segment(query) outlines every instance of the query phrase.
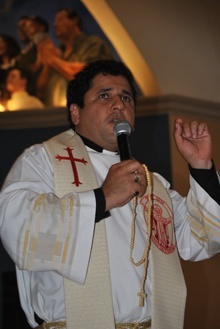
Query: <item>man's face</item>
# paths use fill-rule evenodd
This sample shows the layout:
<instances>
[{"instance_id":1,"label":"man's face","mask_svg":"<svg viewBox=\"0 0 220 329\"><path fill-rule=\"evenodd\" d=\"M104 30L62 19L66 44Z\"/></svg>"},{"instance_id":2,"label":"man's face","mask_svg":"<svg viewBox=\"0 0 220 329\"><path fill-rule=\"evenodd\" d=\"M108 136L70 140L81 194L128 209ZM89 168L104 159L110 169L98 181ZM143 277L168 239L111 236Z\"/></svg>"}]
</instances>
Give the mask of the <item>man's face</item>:
<instances>
[{"instance_id":1,"label":"man's face","mask_svg":"<svg viewBox=\"0 0 220 329\"><path fill-rule=\"evenodd\" d=\"M28 19L25 24L24 29L26 36L31 40L38 31L37 25L35 21L34 23L34 20L30 19Z\"/></svg>"},{"instance_id":2,"label":"man's face","mask_svg":"<svg viewBox=\"0 0 220 329\"><path fill-rule=\"evenodd\" d=\"M71 30L71 35L73 32L73 30L76 25L76 21L73 19L69 19L67 14L65 11L61 11L56 14L54 22L54 27L55 33L57 38L60 38L65 37L69 35Z\"/></svg>"},{"instance_id":3,"label":"man's face","mask_svg":"<svg viewBox=\"0 0 220 329\"><path fill-rule=\"evenodd\" d=\"M29 41L29 40L25 32L25 25L28 20L29 19L23 18L18 21L17 30L17 34L20 41L24 43L28 41Z\"/></svg>"},{"instance_id":4,"label":"man's face","mask_svg":"<svg viewBox=\"0 0 220 329\"><path fill-rule=\"evenodd\" d=\"M21 90L25 87L26 81L26 79L21 77L20 71L16 69L13 69L8 73L6 81L6 87L7 91L11 93Z\"/></svg>"},{"instance_id":5,"label":"man's face","mask_svg":"<svg viewBox=\"0 0 220 329\"><path fill-rule=\"evenodd\" d=\"M116 121L121 120L126 120L133 128L135 116L134 109L135 106L130 86L127 80L122 76L103 75L99 74L94 78L90 90L85 94L84 101L84 107L80 110L77 105L72 104L70 109L72 121L76 126L76 131L83 136L89 139L100 146L111 151L116 151L118 147L117 144L117 139L113 130Z\"/></svg>"}]
</instances>

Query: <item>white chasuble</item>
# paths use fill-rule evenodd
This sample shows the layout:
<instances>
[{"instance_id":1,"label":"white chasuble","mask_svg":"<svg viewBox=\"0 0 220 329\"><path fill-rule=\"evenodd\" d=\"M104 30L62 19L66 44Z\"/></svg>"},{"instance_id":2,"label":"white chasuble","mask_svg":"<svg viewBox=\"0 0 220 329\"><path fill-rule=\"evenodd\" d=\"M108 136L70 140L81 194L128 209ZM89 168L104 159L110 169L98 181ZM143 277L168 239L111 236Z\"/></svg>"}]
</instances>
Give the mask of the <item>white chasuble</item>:
<instances>
[{"instance_id":1,"label":"white chasuble","mask_svg":"<svg viewBox=\"0 0 220 329\"><path fill-rule=\"evenodd\" d=\"M152 262L151 266L152 272L152 329L182 329L183 325L186 295L186 291L185 284L178 254L177 254L173 220L173 214L171 201L163 185L155 175L152 175L152 223L151 250L150 250ZM90 259L86 278L84 286L64 278L66 310L67 329L115 329L112 301L106 234L105 221L103 220L94 225L94 236ZM54 137L43 144L50 156L54 169L55 190L58 197L61 197L70 192L80 192L97 188L98 184L95 175L88 153L83 143L78 135L73 135L71 130ZM142 209L145 220L147 221L148 201L148 195L144 195L139 201L139 205Z\"/></svg>"}]
</instances>

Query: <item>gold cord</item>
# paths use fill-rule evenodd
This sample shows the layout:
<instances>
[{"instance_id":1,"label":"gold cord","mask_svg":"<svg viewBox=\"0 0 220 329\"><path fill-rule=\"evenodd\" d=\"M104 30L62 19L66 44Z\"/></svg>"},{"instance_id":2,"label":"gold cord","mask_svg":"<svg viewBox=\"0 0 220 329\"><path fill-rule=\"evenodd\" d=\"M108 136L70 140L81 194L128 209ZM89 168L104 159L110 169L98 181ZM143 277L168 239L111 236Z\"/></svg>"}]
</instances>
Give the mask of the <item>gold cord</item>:
<instances>
[{"instance_id":1,"label":"gold cord","mask_svg":"<svg viewBox=\"0 0 220 329\"><path fill-rule=\"evenodd\" d=\"M130 253L130 260L133 265L138 266L142 265L143 263L144 269L141 284L141 288L139 293L137 294L139 297L139 306L142 307L144 306L144 300L147 296L145 292L145 284L147 276L147 271L149 260L149 253L151 245L151 238L152 230L151 223L152 201L152 186L151 181L150 174L146 165L144 164L143 163L144 170L145 168L145 173L147 182L148 200L148 219L146 224L147 228L148 238L146 238L146 244L144 252L142 258L138 261L135 262L133 257L132 255L135 243L135 235L136 229L135 225L137 213L136 211L138 202L137 196L133 198L133 210L132 215L133 217L131 231Z\"/></svg>"}]
</instances>

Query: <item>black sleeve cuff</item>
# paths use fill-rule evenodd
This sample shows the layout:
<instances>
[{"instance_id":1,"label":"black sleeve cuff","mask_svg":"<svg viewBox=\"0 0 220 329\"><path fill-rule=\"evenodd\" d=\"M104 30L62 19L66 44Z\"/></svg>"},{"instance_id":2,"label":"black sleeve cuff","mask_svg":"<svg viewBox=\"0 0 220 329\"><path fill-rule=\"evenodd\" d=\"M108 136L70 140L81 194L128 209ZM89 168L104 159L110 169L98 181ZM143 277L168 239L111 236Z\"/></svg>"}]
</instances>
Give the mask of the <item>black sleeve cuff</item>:
<instances>
[{"instance_id":1,"label":"black sleeve cuff","mask_svg":"<svg viewBox=\"0 0 220 329\"><path fill-rule=\"evenodd\" d=\"M211 169L196 169L189 166L190 173L191 175L197 182L210 196L212 198L220 205L220 185L218 177L216 171L214 163Z\"/></svg>"},{"instance_id":2,"label":"black sleeve cuff","mask_svg":"<svg viewBox=\"0 0 220 329\"><path fill-rule=\"evenodd\" d=\"M95 221L96 223L103 219L108 217L110 216L110 212L109 211L105 211L106 206L106 202L104 194L101 188L98 188L94 190L96 201L96 210Z\"/></svg>"}]
</instances>

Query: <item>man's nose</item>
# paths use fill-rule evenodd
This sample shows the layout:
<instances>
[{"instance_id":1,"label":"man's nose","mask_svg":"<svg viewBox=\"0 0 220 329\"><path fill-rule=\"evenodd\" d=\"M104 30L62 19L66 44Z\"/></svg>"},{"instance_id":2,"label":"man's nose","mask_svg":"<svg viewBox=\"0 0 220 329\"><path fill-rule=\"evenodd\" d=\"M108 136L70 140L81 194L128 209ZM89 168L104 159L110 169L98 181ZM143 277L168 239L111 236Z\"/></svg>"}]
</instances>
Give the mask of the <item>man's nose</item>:
<instances>
[{"instance_id":1,"label":"man's nose","mask_svg":"<svg viewBox=\"0 0 220 329\"><path fill-rule=\"evenodd\" d=\"M124 107L124 103L119 95L118 95L114 97L112 104L112 108L113 110L124 111L125 105Z\"/></svg>"}]
</instances>

